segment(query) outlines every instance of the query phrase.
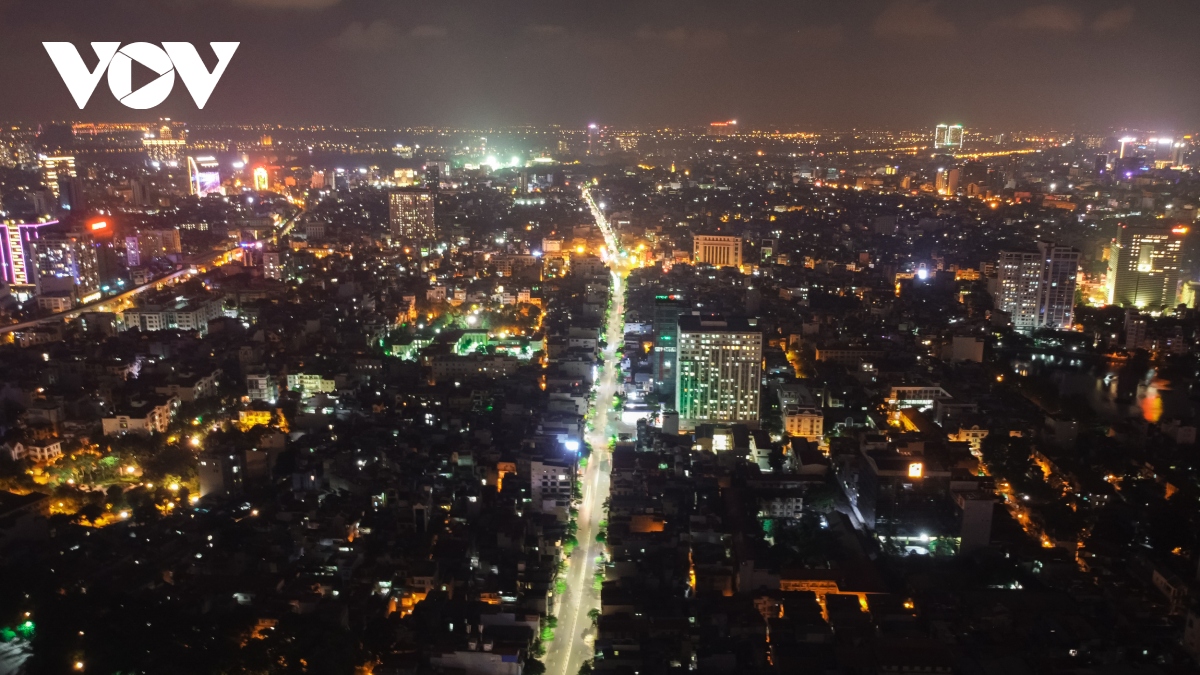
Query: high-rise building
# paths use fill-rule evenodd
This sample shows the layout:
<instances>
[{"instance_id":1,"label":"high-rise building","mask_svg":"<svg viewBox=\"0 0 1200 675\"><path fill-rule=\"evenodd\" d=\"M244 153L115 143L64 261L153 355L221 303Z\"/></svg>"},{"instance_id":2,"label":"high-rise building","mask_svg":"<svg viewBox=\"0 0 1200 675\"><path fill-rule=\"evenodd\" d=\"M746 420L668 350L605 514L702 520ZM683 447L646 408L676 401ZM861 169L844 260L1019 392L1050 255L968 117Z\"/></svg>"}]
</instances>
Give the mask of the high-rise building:
<instances>
[{"instance_id":1,"label":"high-rise building","mask_svg":"<svg viewBox=\"0 0 1200 675\"><path fill-rule=\"evenodd\" d=\"M676 371L676 391L680 424L691 427L698 423L725 422L757 423L760 418L760 401L762 370L762 334L757 325L757 319L727 318L717 315L682 315L679 319L678 367Z\"/></svg>"},{"instance_id":2,"label":"high-rise building","mask_svg":"<svg viewBox=\"0 0 1200 675\"><path fill-rule=\"evenodd\" d=\"M52 191L57 200L60 196L60 181L64 178L73 178L77 177L75 157L66 155L46 156L42 155L37 158L42 177L42 183Z\"/></svg>"},{"instance_id":3,"label":"high-rise building","mask_svg":"<svg viewBox=\"0 0 1200 675\"><path fill-rule=\"evenodd\" d=\"M253 169L253 175L254 189L261 192L269 190L269 176L266 167L260 166Z\"/></svg>"},{"instance_id":4,"label":"high-rise building","mask_svg":"<svg viewBox=\"0 0 1200 675\"><path fill-rule=\"evenodd\" d=\"M945 194L948 196L955 196L958 192L961 176L961 169L957 167L954 167L945 172L946 174Z\"/></svg>"},{"instance_id":5,"label":"high-rise building","mask_svg":"<svg viewBox=\"0 0 1200 675\"><path fill-rule=\"evenodd\" d=\"M82 180L78 177L60 176L58 180L58 194L59 208L64 211L69 211L76 215L87 211L87 201Z\"/></svg>"},{"instance_id":6,"label":"high-rise building","mask_svg":"<svg viewBox=\"0 0 1200 675\"><path fill-rule=\"evenodd\" d=\"M1038 251L1001 251L998 269L999 295L997 302L998 308L1010 314L1013 327L1019 331L1028 333L1041 328L1068 330L1073 324L1076 282L1081 252L1069 247L1057 246L1049 242L1038 242Z\"/></svg>"},{"instance_id":7,"label":"high-rise building","mask_svg":"<svg viewBox=\"0 0 1200 675\"><path fill-rule=\"evenodd\" d=\"M1042 268L1041 256L1038 252L1026 251L1001 251L998 269L999 295L997 299L997 308L1009 314L1012 325L1019 331L1030 332L1037 326L1037 319L1041 284Z\"/></svg>"},{"instance_id":8,"label":"high-rise building","mask_svg":"<svg viewBox=\"0 0 1200 675\"><path fill-rule=\"evenodd\" d=\"M1121 223L1118 229L1117 237L1110 252L1108 274L1109 304L1140 309L1155 309L1174 306L1179 286L1183 239L1188 233L1187 226L1139 227Z\"/></svg>"},{"instance_id":9,"label":"high-rise building","mask_svg":"<svg viewBox=\"0 0 1200 675\"><path fill-rule=\"evenodd\" d=\"M423 188L405 188L393 190L389 194L389 221L392 234L405 239L416 241L434 241L437 236L435 217L435 195L431 190Z\"/></svg>"},{"instance_id":10,"label":"high-rise building","mask_svg":"<svg viewBox=\"0 0 1200 675\"><path fill-rule=\"evenodd\" d=\"M742 267L742 238L737 236L695 235L693 239L693 261L697 264L708 264L719 267Z\"/></svg>"},{"instance_id":11,"label":"high-rise building","mask_svg":"<svg viewBox=\"0 0 1200 675\"><path fill-rule=\"evenodd\" d=\"M587 129L587 149L586 151L588 155L597 155L601 154L602 130L596 123L590 123Z\"/></svg>"},{"instance_id":12,"label":"high-rise building","mask_svg":"<svg viewBox=\"0 0 1200 675\"><path fill-rule=\"evenodd\" d=\"M189 176L189 194L202 197L212 194L221 194L221 180L219 170L219 164L215 157L209 156L187 158Z\"/></svg>"},{"instance_id":13,"label":"high-rise building","mask_svg":"<svg viewBox=\"0 0 1200 675\"><path fill-rule=\"evenodd\" d=\"M682 307L680 296L672 294L657 296L655 300L652 329L654 334L652 361L654 372L654 386L659 395L659 400L668 409L675 409L675 393L679 329L678 322Z\"/></svg>"},{"instance_id":14,"label":"high-rise building","mask_svg":"<svg viewBox=\"0 0 1200 675\"><path fill-rule=\"evenodd\" d=\"M737 120L710 122L706 135L722 137L731 136L737 133Z\"/></svg>"},{"instance_id":15,"label":"high-rise building","mask_svg":"<svg viewBox=\"0 0 1200 675\"><path fill-rule=\"evenodd\" d=\"M39 230L44 227L57 224L58 220L46 222L28 223L7 222L0 225L0 234L3 234L3 240L0 244L0 280L15 286L33 286L36 282L37 270L32 251L31 243L39 237Z\"/></svg>"},{"instance_id":16,"label":"high-rise building","mask_svg":"<svg viewBox=\"0 0 1200 675\"><path fill-rule=\"evenodd\" d=\"M30 242L30 249L36 265L37 275L36 282L39 294L48 290L58 290L59 283L72 285L80 302L85 303L98 298L100 291L100 274L98 252L92 236L88 233L72 231L42 231L38 238Z\"/></svg>"},{"instance_id":17,"label":"high-rise building","mask_svg":"<svg viewBox=\"0 0 1200 675\"><path fill-rule=\"evenodd\" d=\"M961 148L963 144L964 129L962 125L951 125L942 123L935 126L934 149L940 149Z\"/></svg>"},{"instance_id":18,"label":"high-rise building","mask_svg":"<svg viewBox=\"0 0 1200 675\"><path fill-rule=\"evenodd\" d=\"M1187 157L1191 149L1192 136L1186 135L1181 140L1174 142L1172 149L1171 161L1173 167L1177 168L1186 167Z\"/></svg>"},{"instance_id":19,"label":"high-rise building","mask_svg":"<svg viewBox=\"0 0 1200 675\"><path fill-rule=\"evenodd\" d=\"M1071 247L1057 246L1049 242L1039 242L1038 247L1042 263L1042 275L1039 302L1038 326L1058 330L1069 330L1073 325L1076 287L1081 256L1080 251Z\"/></svg>"},{"instance_id":20,"label":"high-rise building","mask_svg":"<svg viewBox=\"0 0 1200 675\"><path fill-rule=\"evenodd\" d=\"M154 259L180 254L182 250L179 230L172 228L168 229L151 229L139 231L136 237L126 237L127 264L134 266L149 262Z\"/></svg>"}]
</instances>

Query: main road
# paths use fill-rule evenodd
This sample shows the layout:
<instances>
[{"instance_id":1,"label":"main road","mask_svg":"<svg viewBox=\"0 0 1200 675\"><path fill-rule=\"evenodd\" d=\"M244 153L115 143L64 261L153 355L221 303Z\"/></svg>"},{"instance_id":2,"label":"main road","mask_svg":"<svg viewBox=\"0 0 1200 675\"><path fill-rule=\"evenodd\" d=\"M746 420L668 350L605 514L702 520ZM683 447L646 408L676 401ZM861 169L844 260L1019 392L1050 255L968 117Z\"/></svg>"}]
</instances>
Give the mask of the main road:
<instances>
[{"instance_id":1,"label":"main road","mask_svg":"<svg viewBox=\"0 0 1200 675\"><path fill-rule=\"evenodd\" d=\"M556 606L557 626L555 638L549 645L545 661L548 675L576 675L584 662L592 658L593 650L590 637L593 633L589 611L600 606L600 595L592 587L598 561L605 555L605 546L595 541L605 514L603 505L609 494L609 475L611 459L607 444L620 426L619 414L613 410L614 397L622 383L620 358L615 349L623 342L625 311L624 277L626 273L617 238L589 191L585 188L583 196L604 236L612 270L611 301L604 333L604 366L594 386L593 404L589 412L591 427L585 439L593 450L581 479L583 498L577 514L577 536L579 544L569 559L566 575L567 590Z\"/></svg>"}]
</instances>

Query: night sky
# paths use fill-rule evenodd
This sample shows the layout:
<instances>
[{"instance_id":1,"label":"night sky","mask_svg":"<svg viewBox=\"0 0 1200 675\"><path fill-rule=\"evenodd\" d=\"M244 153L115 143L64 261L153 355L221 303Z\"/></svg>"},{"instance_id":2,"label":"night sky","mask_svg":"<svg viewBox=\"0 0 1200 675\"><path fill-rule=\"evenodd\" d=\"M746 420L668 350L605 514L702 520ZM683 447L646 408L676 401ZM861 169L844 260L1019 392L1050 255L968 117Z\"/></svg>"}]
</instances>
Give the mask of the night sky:
<instances>
[{"instance_id":1,"label":"night sky","mask_svg":"<svg viewBox=\"0 0 1200 675\"><path fill-rule=\"evenodd\" d=\"M744 128L926 127L939 121L960 122L974 128L1077 129L1119 126L1186 132L1200 125L1200 51L1196 46L1200 2L1185 0L1094 1L1053 3L903 0L668 2L657 1L477 0L0 0L0 119L35 121L50 119L138 120L170 115L192 122L362 123L382 126L560 124L577 128L592 121L619 126L692 125L736 117ZM88 41L191 41L210 59L209 39L242 43L204 111L197 111L179 80L170 99L154 111L132 111L118 105L103 80L85 111L77 110L42 46L41 40L71 41L94 61Z\"/></svg>"}]
</instances>

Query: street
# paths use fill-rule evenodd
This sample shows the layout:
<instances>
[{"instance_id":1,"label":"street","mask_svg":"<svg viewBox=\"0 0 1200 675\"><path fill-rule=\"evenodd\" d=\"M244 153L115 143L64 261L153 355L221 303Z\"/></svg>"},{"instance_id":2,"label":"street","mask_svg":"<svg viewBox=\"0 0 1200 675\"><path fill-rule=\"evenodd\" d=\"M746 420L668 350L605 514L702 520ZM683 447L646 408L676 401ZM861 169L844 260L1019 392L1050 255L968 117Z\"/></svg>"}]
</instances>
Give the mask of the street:
<instances>
[{"instance_id":1,"label":"street","mask_svg":"<svg viewBox=\"0 0 1200 675\"><path fill-rule=\"evenodd\" d=\"M581 481L583 497L577 517L579 545L570 557L566 574L567 590L556 609L557 625L555 640L549 644L545 662L549 675L575 675L584 662L592 657L592 645L587 637L593 633L589 611L600 606L599 593L592 588L597 559L604 555L604 545L596 542L601 523L605 518L604 503L609 493L609 470L611 460L607 445L621 423L618 415L613 412L614 395L621 383L620 358L615 349L623 342L624 320L624 269L619 267L616 238L586 189L584 194L603 233L610 253L612 273L611 305L603 335L606 345L603 351L604 366L595 385L595 399L589 415L593 425L586 438L593 451Z\"/></svg>"}]
</instances>

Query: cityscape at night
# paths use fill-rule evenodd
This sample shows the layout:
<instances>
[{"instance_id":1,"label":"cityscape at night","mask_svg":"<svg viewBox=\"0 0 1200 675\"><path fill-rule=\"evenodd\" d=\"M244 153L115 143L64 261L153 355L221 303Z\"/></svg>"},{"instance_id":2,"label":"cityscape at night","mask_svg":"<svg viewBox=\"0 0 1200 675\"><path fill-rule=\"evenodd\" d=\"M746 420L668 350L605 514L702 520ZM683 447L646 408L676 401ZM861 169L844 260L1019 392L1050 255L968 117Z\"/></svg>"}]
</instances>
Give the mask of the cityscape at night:
<instances>
[{"instance_id":1,"label":"cityscape at night","mask_svg":"<svg viewBox=\"0 0 1200 675\"><path fill-rule=\"evenodd\" d=\"M1187 48L1200 8L1181 1L1010 3L906 1L603 4L586 8L510 0L419 6L375 0L220 0L164 3L0 2L0 338L0 674L698 675L1168 675L1200 671L1200 58Z\"/></svg>"}]
</instances>

